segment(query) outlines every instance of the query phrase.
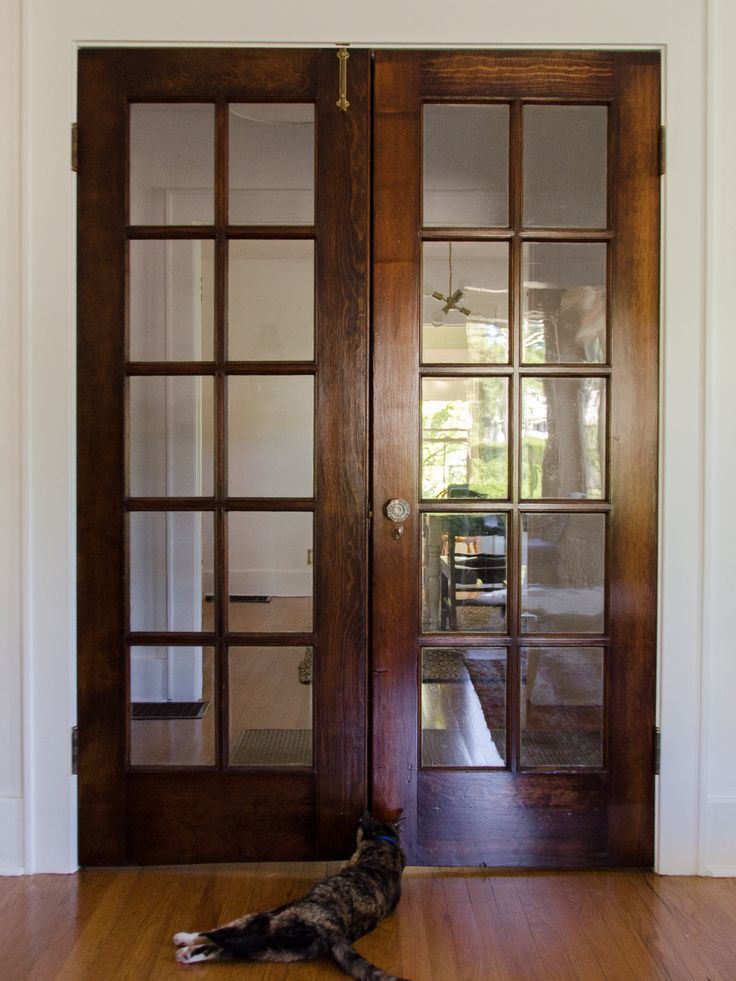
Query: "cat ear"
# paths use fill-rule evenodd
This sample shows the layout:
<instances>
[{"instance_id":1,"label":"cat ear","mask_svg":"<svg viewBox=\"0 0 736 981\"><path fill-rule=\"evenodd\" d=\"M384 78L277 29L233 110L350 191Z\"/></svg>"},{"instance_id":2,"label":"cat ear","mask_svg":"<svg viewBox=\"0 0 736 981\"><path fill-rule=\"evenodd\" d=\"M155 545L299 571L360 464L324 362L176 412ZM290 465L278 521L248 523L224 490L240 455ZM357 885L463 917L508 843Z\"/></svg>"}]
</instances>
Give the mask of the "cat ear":
<instances>
[{"instance_id":1,"label":"cat ear","mask_svg":"<svg viewBox=\"0 0 736 981\"><path fill-rule=\"evenodd\" d=\"M364 827L368 824L373 820L369 811L365 809L359 821L360 826Z\"/></svg>"}]
</instances>

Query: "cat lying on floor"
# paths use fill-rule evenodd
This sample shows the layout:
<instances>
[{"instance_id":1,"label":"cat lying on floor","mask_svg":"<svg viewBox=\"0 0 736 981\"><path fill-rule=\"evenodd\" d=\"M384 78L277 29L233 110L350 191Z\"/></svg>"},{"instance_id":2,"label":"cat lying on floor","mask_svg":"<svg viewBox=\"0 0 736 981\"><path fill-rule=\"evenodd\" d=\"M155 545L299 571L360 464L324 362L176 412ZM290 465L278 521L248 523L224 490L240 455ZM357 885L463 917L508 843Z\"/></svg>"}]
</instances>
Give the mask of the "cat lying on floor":
<instances>
[{"instance_id":1,"label":"cat lying on floor","mask_svg":"<svg viewBox=\"0 0 736 981\"><path fill-rule=\"evenodd\" d=\"M352 943L371 930L396 907L400 897L401 876L405 863L396 825L378 820L366 813L359 823L356 851L341 870L314 885L304 897L269 911L249 914L219 928L198 933L177 933L173 939L177 948L176 959L185 964L211 960L233 959L283 962L308 960L322 954L329 954L346 974L359 981L403 981L376 968L354 950Z\"/></svg>"}]
</instances>

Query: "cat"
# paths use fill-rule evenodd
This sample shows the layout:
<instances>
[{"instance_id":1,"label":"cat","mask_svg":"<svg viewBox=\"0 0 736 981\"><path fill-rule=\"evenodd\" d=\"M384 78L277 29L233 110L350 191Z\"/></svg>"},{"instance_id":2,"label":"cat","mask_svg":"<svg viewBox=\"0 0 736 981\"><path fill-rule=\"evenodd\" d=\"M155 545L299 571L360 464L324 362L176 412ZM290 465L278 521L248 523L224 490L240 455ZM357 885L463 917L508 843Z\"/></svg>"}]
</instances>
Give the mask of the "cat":
<instances>
[{"instance_id":1,"label":"cat","mask_svg":"<svg viewBox=\"0 0 736 981\"><path fill-rule=\"evenodd\" d=\"M352 946L353 942L371 930L397 906L400 897L401 877L405 862L396 824L376 819L366 812L359 822L356 851L339 872L315 884L304 897L269 911L249 914L219 928L198 933L179 932L173 937L177 961L186 964L210 960L232 959L283 962L308 960L322 954L330 954L345 974L359 981L406 981L382 971L363 958Z\"/></svg>"}]
</instances>

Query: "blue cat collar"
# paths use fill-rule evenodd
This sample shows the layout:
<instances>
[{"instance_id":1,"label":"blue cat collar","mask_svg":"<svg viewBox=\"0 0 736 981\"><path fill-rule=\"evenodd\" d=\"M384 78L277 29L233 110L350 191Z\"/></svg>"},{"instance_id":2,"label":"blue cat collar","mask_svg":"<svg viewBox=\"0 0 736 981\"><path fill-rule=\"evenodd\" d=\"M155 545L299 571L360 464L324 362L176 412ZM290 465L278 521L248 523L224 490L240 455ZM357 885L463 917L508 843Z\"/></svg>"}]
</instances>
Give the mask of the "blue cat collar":
<instances>
[{"instance_id":1,"label":"blue cat collar","mask_svg":"<svg viewBox=\"0 0 736 981\"><path fill-rule=\"evenodd\" d=\"M396 847L400 846L397 838L392 836L386 835L376 835L372 837L372 840L382 840L388 842Z\"/></svg>"}]
</instances>

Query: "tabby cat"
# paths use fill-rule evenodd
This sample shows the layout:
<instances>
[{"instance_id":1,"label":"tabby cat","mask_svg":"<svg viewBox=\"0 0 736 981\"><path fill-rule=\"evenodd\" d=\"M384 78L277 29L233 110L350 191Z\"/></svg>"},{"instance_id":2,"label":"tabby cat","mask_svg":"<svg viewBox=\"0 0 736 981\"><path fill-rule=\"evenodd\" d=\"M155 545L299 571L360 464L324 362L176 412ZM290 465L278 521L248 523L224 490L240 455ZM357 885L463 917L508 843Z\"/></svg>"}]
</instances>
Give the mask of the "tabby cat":
<instances>
[{"instance_id":1,"label":"tabby cat","mask_svg":"<svg viewBox=\"0 0 736 981\"><path fill-rule=\"evenodd\" d=\"M183 964L209 960L230 959L285 962L308 960L322 954L331 954L338 966L349 976L360 981L402 981L370 964L353 949L352 943L371 930L396 907L400 897L401 876L405 863L396 825L378 820L366 813L359 823L356 851L339 872L319 882L302 898L269 911L250 914L216 929L197 933L177 933L173 939L177 949L176 959Z\"/></svg>"}]
</instances>

